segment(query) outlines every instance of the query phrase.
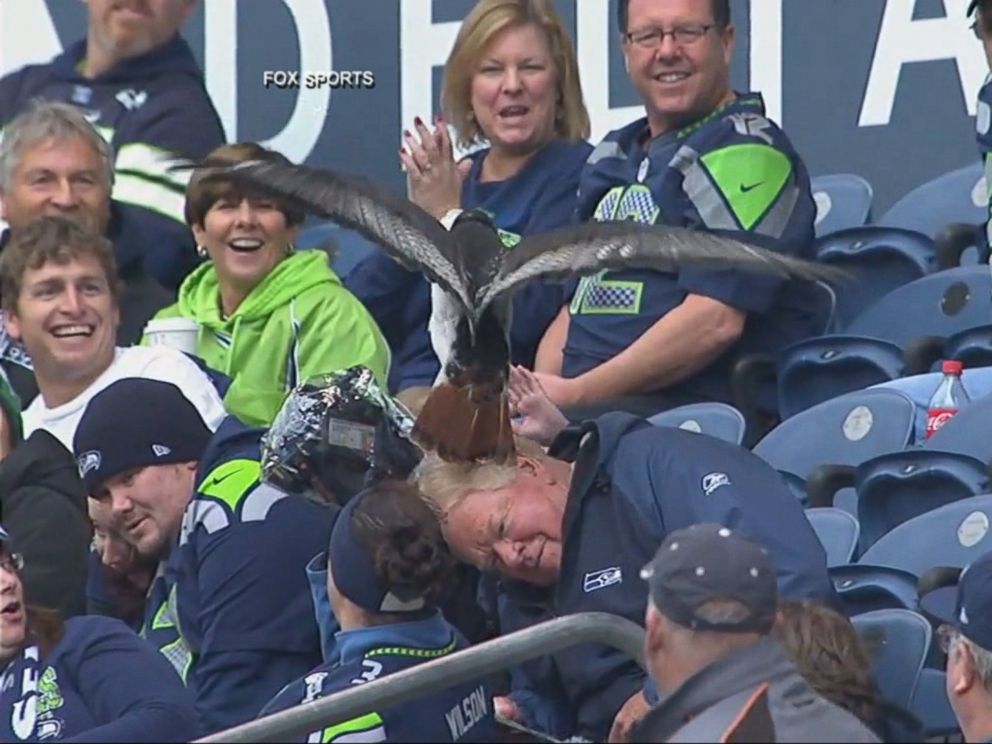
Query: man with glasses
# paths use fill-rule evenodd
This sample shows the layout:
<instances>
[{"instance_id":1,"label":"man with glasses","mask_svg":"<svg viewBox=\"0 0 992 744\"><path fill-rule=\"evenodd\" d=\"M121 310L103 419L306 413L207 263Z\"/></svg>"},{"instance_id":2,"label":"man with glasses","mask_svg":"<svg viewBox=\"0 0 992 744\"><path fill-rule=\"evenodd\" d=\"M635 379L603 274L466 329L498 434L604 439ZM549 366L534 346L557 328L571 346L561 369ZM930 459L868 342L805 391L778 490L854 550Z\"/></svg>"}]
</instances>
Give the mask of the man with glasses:
<instances>
[{"instance_id":1,"label":"man with glasses","mask_svg":"<svg viewBox=\"0 0 992 744\"><path fill-rule=\"evenodd\" d=\"M723 232L809 259L816 211L805 166L781 130L766 117L759 93L738 94L730 87L730 62L735 41L728 0L620 0L618 15L625 63L632 82L643 100L646 117L607 135L590 156L580 182L578 209L581 219L639 221ZM773 352L816 332L816 293L772 276L747 276L728 268L661 273L641 270L612 271L583 280L542 341L535 370L550 397L574 419L594 416L605 410L622 409L645 415L688 402L731 399L730 369L739 352Z\"/></svg>"},{"instance_id":2,"label":"man with glasses","mask_svg":"<svg viewBox=\"0 0 992 744\"><path fill-rule=\"evenodd\" d=\"M992 553L986 553L971 564L960 576L953 615L946 617L947 622L937 629L942 649L946 655L946 691L966 742L992 741ZM922 604L929 613L937 617L949 615L950 603L944 608L938 606L944 598L944 592L937 591L923 598Z\"/></svg>"}]
</instances>

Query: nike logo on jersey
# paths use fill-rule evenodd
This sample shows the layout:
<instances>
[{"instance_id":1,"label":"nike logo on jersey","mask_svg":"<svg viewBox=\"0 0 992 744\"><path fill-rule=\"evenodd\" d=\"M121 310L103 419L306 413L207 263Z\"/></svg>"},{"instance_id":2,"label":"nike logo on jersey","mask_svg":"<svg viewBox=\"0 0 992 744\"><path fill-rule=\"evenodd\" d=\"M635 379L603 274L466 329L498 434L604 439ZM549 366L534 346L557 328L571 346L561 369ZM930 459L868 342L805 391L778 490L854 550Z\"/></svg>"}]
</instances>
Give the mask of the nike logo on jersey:
<instances>
[{"instance_id":1,"label":"nike logo on jersey","mask_svg":"<svg viewBox=\"0 0 992 744\"><path fill-rule=\"evenodd\" d=\"M741 193L747 193L751 191L764 183L764 181L759 182L749 185L741 184L740 189Z\"/></svg>"}]
</instances>

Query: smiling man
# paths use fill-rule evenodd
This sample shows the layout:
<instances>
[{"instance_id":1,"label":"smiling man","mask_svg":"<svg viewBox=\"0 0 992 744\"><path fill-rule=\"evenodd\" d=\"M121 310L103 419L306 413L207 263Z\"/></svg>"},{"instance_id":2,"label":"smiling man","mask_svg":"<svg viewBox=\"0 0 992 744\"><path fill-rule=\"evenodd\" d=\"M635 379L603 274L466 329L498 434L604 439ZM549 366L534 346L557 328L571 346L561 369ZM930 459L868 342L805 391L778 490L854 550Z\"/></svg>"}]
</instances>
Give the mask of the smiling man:
<instances>
[{"instance_id":1,"label":"smiling man","mask_svg":"<svg viewBox=\"0 0 992 744\"><path fill-rule=\"evenodd\" d=\"M648 594L637 576L669 532L701 522L717 522L733 528L767 548L776 566L780 590L786 598L834 601L824 552L799 504L776 471L747 450L713 438L673 428L656 427L630 414L611 413L560 434L546 455L535 443L521 439L516 464L464 466L426 458L418 470L418 484L423 495L441 516L447 541L457 557L483 570L501 574L506 602L501 617L503 633L535 621L534 606L543 604L543 617L598 611L613 613L642 623ZM556 671L531 681L528 700L514 695L523 723L533 724L554 707L574 713L574 730L554 732L558 739L574 734L602 742L613 724L614 736L624 736L635 719L648 708L642 689L646 676L628 656L600 645L586 644L551 655ZM546 590L543 599L535 596L540 586Z\"/></svg>"},{"instance_id":2,"label":"smiling man","mask_svg":"<svg viewBox=\"0 0 992 744\"><path fill-rule=\"evenodd\" d=\"M100 132L113 149L112 168L117 172L113 195L130 217L155 238L142 245L142 257L150 274L163 285L173 290L197 263L193 242L183 220L183 195L188 175L171 173L168 166L182 158L200 158L225 140L220 120L206 92L202 75L189 47L178 33L195 6L195 0L85 0L88 12L87 35L49 63L21 68L0 80L0 130L6 136L11 119L28 108L35 99L73 104Z\"/></svg>"},{"instance_id":3,"label":"smiling man","mask_svg":"<svg viewBox=\"0 0 992 744\"><path fill-rule=\"evenodd\" d=\"M644 103L645 117L607 135L590 156L580 181L577 209L581 219L624 220L716 231L805 258L809 257L816 211L805 166L781 130L766 118L760 93L737 93L730 87L730 65L735 37L728 0L621 0L618 5L623 56L631 81ZM640 270L612 271L584 279L543 338L535 368L551 398L574 418L614 409L631 410L645 415L688 402L731 399L730 373L735 357L744 352L773 352L821 330L816 324L816 292L773 276L751 277L734 270L707 268L664 273Z\"/></svg>"},{"instance_id":4,"label":"smiling man","mask_svg":"<svg viewBox=\"0 0 992 744\"><path fill-rule=\"evenodd\" d=\"M125 540L143 556L161 562L146 605L143 635L164 654L192 691L203 729L212 733L255 717L260 709L287 684L321 663L321 646L305 571L306 563L326 547L337 509L290 495L260 480L260 429L248 429L231 416L212 435L195 408L175 385L156 380L130 379L115 382L91 399L74 438L74 452L87 493L108 507Z\"/></svg>"},{"instance_id":5,"label":"smiling man","mask_svg":"<svg viewBox=\"0 0 992 744\"><path fill-rule=\"evenodd\" d=\"M39 394L22 415L25 437L39 429L49 430L70 452L76 426L92 396L116 380L127 377L145 377L166 380L180 386L213 431L227 414L211 380L193 361L177 350L161 346L120 348L115 345L120 317L115 265L110 243L66 217L43 217L18 231L0 254L0 284L5 330L13 339L23 344L32 358Z\"/></svg>"}]
</instances>

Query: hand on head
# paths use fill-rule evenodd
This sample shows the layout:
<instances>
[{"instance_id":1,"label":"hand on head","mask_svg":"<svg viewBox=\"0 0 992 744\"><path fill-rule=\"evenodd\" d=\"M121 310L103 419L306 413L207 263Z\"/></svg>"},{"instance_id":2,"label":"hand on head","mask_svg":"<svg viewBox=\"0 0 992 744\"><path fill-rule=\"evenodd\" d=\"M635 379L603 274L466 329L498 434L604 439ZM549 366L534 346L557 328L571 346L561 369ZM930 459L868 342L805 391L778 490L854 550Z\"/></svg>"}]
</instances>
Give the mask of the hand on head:
<instances>
[{"instance_id":1,"label":"hand on head","mask_svg":"<svg viewBox=\"0 0 992 744\"><path fill-rule=\"evenodd\" d=\"M408 198L439 220L450 210L460 208L462 184L471 167L471 161L467 158L455 163L452 144L446 123L438 116L433 132L419 117L414 120L415 133L408 130L404 131L405 148L399 149L399 157L407 175Z\"/></svg>"}]
</instances>

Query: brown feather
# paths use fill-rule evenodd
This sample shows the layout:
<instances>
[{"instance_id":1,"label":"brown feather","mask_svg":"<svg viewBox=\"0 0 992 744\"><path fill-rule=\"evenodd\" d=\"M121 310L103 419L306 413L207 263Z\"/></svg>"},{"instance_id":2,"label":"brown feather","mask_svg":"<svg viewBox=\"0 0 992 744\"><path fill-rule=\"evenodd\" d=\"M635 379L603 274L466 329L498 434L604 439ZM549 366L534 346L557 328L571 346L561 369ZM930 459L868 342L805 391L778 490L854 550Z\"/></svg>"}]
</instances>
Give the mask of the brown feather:
<instances>
[{"instance_id":1,"label":"brown feather","mask_svg":"<svg viewBox=\"0 0 992 744\"><path fill-rule=\"evenodd\" d=\"M416 420L412 434L415 441L426 450L434 451L444 460L455 462L485 461L503 463L510 461L515 454L508 402L501 383L495 382L466 386L445 382L433 389Z\"/></svg>"}]
</instances>

